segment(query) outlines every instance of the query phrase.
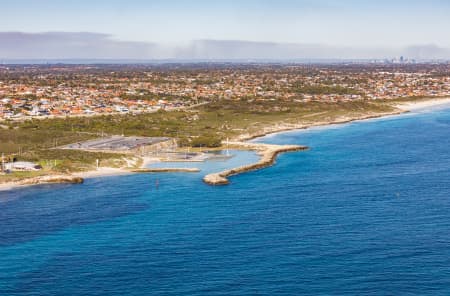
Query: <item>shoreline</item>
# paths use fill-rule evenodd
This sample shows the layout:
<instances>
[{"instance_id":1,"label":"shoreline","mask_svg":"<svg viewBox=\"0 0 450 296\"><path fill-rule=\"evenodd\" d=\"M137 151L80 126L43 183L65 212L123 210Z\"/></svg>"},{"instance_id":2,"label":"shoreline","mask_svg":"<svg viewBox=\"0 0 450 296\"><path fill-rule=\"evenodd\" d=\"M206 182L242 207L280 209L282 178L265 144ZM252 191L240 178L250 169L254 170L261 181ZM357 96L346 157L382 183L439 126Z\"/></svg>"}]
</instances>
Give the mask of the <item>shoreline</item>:
<instances>
[{"instance_id":1,"label":"shoreline","mask_svg":"<svg viewBox=\"0 0 450 296\"><path fill-rule=\"evenodd\" d=\"M450 97L444 98L433 98L407 102L398 102L392 105L395 109L391 112L366 114L354 117L344 116L332 121L320 121L309 124L300 123L298 124L277 124L273 126L267 127L261 132L240 135L236 138L236 142L229 142L229 144L235 143L238 149L251 150L259 151L262 156L257 163L207 175L203 179L207 184L211 184L204 179L208 176L212 175L221 182L212 185L222 185L230 183L226 177L272 165L275 161L277 155L284 152L283 148L295 149L290 151L295 151L308 149L304 146L286 145L272 145L259 143L253 144L248 141L269 135L295 130L303 130L314 127L321 127L348 123L353 122L398 115L421 110L448 105L450 106ZM138 168L118 168L104 167L94 170L63 175L47 175L10 182L0 183L0 192L33 185L63 183L83 183L67 181L72 178L73 180L123 175L138 173L145 173L151 171L145 166L156 161L154 158L144 157L142 165ZM265 160L263 166L258 167L264 159L266 151L265 149L252 147L252 145L260 145L277 146L275 151L269 150L272 159L268 165ZM157 171L153 170L154 173L159 172L182 172L186 169L174 168L162 168ZM224 178L227 183L218 184L225 181L219 177ZM206 178L214 183L213 178ZM56 182L59 178L61 182ZM195 172L199 171L195 168Z\"/></svg>"},{"instance_id":2,"label":"shoreline","mask_svg":"<svg viewBox=\"0 0 450 296\"><path fill-rule=\"evenodd\" d=\"M361 121L378 118L383 118L383 117L399 115L410 112L409 110L401 110L399 109L394 111L374 114L369 114L363 115L356 117L342 117L339 119L332 121L321 121L309 124L305 124L301 123L297 124L281 124L271 127L265 128L265 130L261 132L250 134L246 134L238 136L235 140L238 141L248 141L263 137L268 135L286 132L294 130L304 130L315 127L322 127L327 126L338 125L357 121Z\"/></svg>"},{"instance_id":3,"label":"shoreline","mask_svg":"<svg viewBox=\"0 0 450 296\"><path fill-rule=\"evenodd\" d=\"M281 153L299 151L308 149L308 146L292 145L278 145L242 142L230 142L231 146L236 146L250 150L258 151L261 156L259 160L255 163L241 166L236 168L228 169L217 173L213 173L206 175L203 179L204 182L210 185L226 185L230 184L228 177L240 174L251 171L257 170L271 166L275 163L277 156Z\"/></svg>"},{"instance_id":4,"label":"shoreline","mask_svg":"<svg viewBox=\"0 0 450 296\"><path fill-rule=\"evenodd\" d=\"M54 184L83 184L85 179L105 177L147 173L177 173L181 172L186 173L195 173L201 171L197 168L149 168L145 167L146 162L144 160L144 164L138 168L122 168L100 167L99 169L82 172L78 172L69 174L51 174L27 178L20 180L2 183L0 183L0 192L37 185Z\"/></svg>"},{"instance_id":5,"label":"shoreline","mask_svg":"<svg viewBox=\"0 0 450 296\"><path fill-rule=\"evenodd\" d=\"M433 98L407 102L398 102L391 105L395 109L391 112L387 112L371 114L366 114L355 117L344 116L339 119L331 121L320 121L309 124L305 124L301 123L297 124L280 124L270 127L266 127L264 131L251 134L244 134L239 136L234 140L239 141L248 141L274 134L297 130L304 130L315 127L322 127L345 124L348 123L367 120L399 115L418 111L438 108L448 106L450 109L450 97L446 97L442 98Z\"/></svg>"},{"instance_id":6,"label":"shoreline","mask_svg":"<svg viewBox=\"0 0 450 296\"><path fill-rule=\"evenodd\" d=\"M434 98L410 102L400 103L392 105L395 109L391 112L372 114L367 114L356 117L345 117L334 121L318 122L311 124L288 124L272 127L260 133L239 136L238 140L247 142L229 142L228 144L242 145L248 149L257 151L264 146L267 148L261 153L261 159L256 163L226 170L216 173L207 174L202 180L209 185L226 185L230 184L228 177L271 166L275 163L276 157L281 153L292 151L299 151L309 149L305 146L281 145L272 145L259 143L255 143L254 149L250 148L252 144L247 141L263 137L268 135L281 133L295 130L308 129L314 127L337 125L358 121L362 121L377 118L399 115L425 109L448 105L450 106L450 98Z\"/></svg>"},{"instance_id":7,"label":"shoreline","mask_svg":"<svg viewBox=\"0 0 450 296\"><path fill-rule=\"evenodd\" d=\"M432 109L449 105L450 108L450 97L445 97L441 98L436 98L424 99L422 100L399 103L393 106L395 107L406 112L410 112L423 110Z\"/></svg>"},{"instance_id":8,"label":"shoreline","mask_svg":"<svg viewBox=\"0 0 450 296\"><path fill-rule=\"evenodd\" d=\"M23 179L18 181L2 183L0 185L0 192L14 189L27 187L35 185L54 184L80 184L84 182L84 178L78 176L72 175L68 175L58 174L56 175L45 175L36 177L28 178Z\"/></svg>"}]
</instances>

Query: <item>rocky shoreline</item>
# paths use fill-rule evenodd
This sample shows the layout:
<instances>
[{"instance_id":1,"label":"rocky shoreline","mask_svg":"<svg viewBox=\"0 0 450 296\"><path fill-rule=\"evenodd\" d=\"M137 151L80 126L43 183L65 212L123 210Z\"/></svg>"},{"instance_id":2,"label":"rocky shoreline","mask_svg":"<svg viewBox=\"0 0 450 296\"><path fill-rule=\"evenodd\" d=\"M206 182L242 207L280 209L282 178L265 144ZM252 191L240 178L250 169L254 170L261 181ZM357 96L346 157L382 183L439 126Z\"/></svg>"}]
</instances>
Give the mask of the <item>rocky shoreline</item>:
<instances>
[{"instance_id":1,"label":"rocky shoreline","mask_svg":"<svg viewBox=\"0 0 450 296\"><path fill-rule=\"evenodd\" d=\"M13 189L18 187L35 185L46 184L83 184L85 178L119 175L134 173L167 173L176 172L191 173L200 172L199 168L147 168L125 169L101 168L97 171L90 171L82 173L76 173L68 175L46 175L28 178L20 180L4 183L0 183L0 191Z\"/></svg>"},{"instance_id":2,"label":"rocky shoreline","mask_svg":"<svg viewBox=\"0 0 450 296\"><path fill-rule=\"evenodd\" d=\"M40 176L28 178L13 182L0 184L0 190L5 190L12 189L18 187L35 185L46 184L80 184L84 182L83 178L77 176L67 175L43 175L45 176Z\"/></svg>"},{"instance_id":3,"label":"rocky shoreline","mask_svg":"<svg viewBox=\"0 0 450 296\"><path fill-rule=\"evenodd\" d=\"M256 163L207 175L203 179L204 182L211 185L222 185L229 184L227 177L242 173L259 169L273 165L278 154L286 152L304 150L309 147L294 145L273 145L242 142L275 133L299 129L304 129L317 126L321 126L350 123L350 122L403 114L414 110L432 107L450 103L450 98L443 99L434 99L415 102L410 102L400 103L394 106L396 109L390 112L378 113L371 113L353 117L343 116L332 121L321 121L310 123L284 123L266 127L255 133L247 134L243 134L236 138L237 142L229 142L228 144L238 149L253 150L258 151L262 158ZM83 183L84 178L135 173L151 173L174 172L200 172L195 168L148 168L142 167L135 169L125 169L103 168L99 170L79 173L75 173L71 175L49 175L34 177L7 183L0 183L0 191L12 189L17 187L41 184L68 183L73 184Z\"/></svg>"},{"instance_id":4,"label":"rocky shoreline","mask_svg":"<svg viewBox=\"0 0 450 296\"><path fill-rule=\"evenodd\" d=\"M230 145L236 148L259 151L258 152L261 156L260 160L256 163L222 171L223 172L209 174L204 177L203 180L206 183L210 185L226 185L230 183L227 177L263 168L268 167L274 164L277 156L281 153L305 150L309 148L305 146L295 145L274 145L254 143L238 142L229 142Z\"/></svg>"}]
</instances>

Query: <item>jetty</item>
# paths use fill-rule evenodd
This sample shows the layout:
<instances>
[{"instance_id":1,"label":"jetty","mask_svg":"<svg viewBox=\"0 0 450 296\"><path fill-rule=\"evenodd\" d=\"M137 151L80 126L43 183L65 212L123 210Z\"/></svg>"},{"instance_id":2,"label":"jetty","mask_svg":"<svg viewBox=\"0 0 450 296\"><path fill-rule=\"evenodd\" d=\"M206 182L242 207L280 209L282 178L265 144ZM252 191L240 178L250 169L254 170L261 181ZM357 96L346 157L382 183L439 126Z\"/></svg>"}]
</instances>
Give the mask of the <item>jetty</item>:
<instances>
[{"instance_id":1,"label":"jetty","mask_svg":"<svg viewBox=\"0 0 450 296\"><path fill-rule=\"evenodd\" d=\"M242 166L235 168L222 171L223 172L209 174L204 177L203 180L206 183L210 185L226 185L230 183L227 177L235 175L268 167L274 164L277 156L281 153L305 150L309 149L307 146L293 145L277 145L257 143L241 142L228 142L228 146L229 145L234 148L239 149L253 150L258 152L261 157L257 163Z\"/></svg>"}]
</instances>

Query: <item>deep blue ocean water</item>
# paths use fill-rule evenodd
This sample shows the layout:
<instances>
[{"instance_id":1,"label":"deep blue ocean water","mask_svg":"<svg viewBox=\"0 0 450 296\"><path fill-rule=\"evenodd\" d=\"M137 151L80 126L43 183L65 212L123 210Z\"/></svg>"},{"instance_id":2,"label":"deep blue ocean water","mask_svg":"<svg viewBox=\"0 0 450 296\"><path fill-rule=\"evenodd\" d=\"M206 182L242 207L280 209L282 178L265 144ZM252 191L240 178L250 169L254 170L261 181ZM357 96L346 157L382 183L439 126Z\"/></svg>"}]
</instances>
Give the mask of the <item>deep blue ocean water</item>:
<instances>
[{"instance_id":1,"label":"deep blue ocean water","mask_svg":"<svg viewBox=\"0 0 450 296\"><path fill-rule=\"evenodd\" d=\"M256 160L254 153L232 151L236 156L228 162L209 162L197 165L204 171L197 174L146 174L88 179L85 184L42 186L0 192L0 295L322 295L450 295L450 111L444 109L424 113L412 114L330 127L284 133L256 140L265 142L305 144L311 147L310 151L282 154L274 167L233 177L229 186L211 187L201 183L204 173Z\"/></svg>"}]
</instances>

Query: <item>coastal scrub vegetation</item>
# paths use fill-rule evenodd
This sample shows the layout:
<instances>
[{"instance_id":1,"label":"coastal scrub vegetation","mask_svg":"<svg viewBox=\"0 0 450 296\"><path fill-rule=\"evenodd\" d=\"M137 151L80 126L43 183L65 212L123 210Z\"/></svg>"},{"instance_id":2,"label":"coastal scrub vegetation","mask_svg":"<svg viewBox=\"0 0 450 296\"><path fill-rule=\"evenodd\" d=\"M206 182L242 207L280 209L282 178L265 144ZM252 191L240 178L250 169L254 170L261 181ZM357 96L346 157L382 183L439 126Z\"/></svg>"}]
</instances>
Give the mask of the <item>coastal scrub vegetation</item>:
<instances>
[{"instance_id":1,"label":"coastal scrub vegetation","mask_svg":"<svg viewBox=\"0 0 450 296\"><path fill-rule=\"evenodd\" d=\"M319 122L331 122L342 117L355 118L363 115L387 112L394 110L389 104L359 100L344 102L308 102L257 100L251 99L214 101L208 104L192 109L167 112L163 111L131 115L107 115L91 117L74 117L47 119L35 119L18 122L8 121L4 123L0 129L0 153L12 154L17 155L18 159L38 161L45 160L59 160L55 168L61 171L86 168L86 164L93 165L96 159L109 160L121 158L121 154L111 153L97 153L57 149L58 146L94 138L104 135L149 136L164 136L178 138L181 146L202 147L219 147L223 138L234 138L240 135L257 133L266 127L284 123L293 124L301 123L307 125Z\"/></svg>"}]
</instances>

